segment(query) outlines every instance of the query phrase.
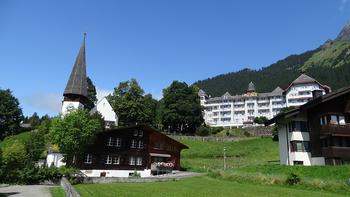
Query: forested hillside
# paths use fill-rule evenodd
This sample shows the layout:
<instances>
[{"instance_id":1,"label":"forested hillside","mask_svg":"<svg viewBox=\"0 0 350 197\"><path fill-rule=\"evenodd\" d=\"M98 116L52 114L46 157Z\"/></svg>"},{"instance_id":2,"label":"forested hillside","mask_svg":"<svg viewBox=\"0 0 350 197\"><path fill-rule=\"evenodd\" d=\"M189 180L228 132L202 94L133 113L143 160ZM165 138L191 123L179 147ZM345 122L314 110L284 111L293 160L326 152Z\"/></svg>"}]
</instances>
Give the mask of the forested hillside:
<instances>
[{"instance_id":1,"label":"forested hillside","mask_svg":"<svg viewBox=\"0 0 350 197\"><path fill-rule=\"evenodd\" d=\"M196 85L212 96L220 96L227 91L232 95L244 93L249 82L253 81L255 84L258 92L269 92L278 86L284 88L303 72L316 79L320 82L329 86L334 90L338 89L345 86L350 86L350 23L348 23L339 34L337 38L333 40L329 40L316 49L297 55L292 55L269 66L258 70L244 69L239 71L216 76L208 79L195 82Z\"/></svg>"}]
</instances>

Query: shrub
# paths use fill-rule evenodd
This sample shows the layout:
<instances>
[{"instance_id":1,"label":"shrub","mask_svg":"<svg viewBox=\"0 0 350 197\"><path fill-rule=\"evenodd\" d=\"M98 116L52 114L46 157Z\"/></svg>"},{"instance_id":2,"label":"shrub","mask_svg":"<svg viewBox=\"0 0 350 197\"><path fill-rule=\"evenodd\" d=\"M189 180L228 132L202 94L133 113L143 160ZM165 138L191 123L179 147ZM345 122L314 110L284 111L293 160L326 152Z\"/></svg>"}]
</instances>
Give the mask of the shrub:
<instances>
[{"instance_id":1,"label":"shrub","mask_svg":"<svg viewBox=\"0 0 350 197\"><path fill-rule=\"evenodd\" d=\"M286 182L286 184L291 185L295 185L300 183L301 179L302 178L298 177L300 176L294 173L290 173L287 177Z\"/></svg>"},{"instance_id":2,"label":"shrub","mask_svg":"<svg viewBox=\"0 0 350 197\"><path fill-rule=\"evenodd\" d=\"M210 131L211 130L207 127L205 126L201 126L197 129L196 134L200 136L205 136L209 135Z\"/></svg>"}]
</instances>

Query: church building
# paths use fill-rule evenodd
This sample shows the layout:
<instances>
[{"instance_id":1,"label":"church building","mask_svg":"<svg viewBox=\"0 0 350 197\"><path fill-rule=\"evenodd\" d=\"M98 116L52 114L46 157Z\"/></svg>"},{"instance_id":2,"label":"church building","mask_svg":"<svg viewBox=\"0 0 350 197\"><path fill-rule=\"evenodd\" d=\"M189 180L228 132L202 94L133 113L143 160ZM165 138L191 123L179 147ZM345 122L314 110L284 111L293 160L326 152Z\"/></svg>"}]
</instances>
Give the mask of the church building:
<instances>
[{"instance_id":1,"label":"church building","mask_svg":"<svg viewBox=\"0 0 350 197\"><path fill-rule=\"evenodd\" d=\"M91 109L90 114L99 112L105 120L105 130L97 132L95 142L84 147L85 151L81 157L76 158L76 167L80 168L82 173L89 177L125 177L134 176L136 173L142 177L146 177L158 174L167 173L173 170L180 170L180 151L189 147L165 135L151 127L146 125L137 125L126 127L118 127L118 117L108 101L106 97L94 104L95 106ZM64 98L62 104L61 116L65 116L73 110L80 109L84 109L88 101L85 49L85 36L63 94ZM47 157L47 166L53 165L58 167L66 164L63 162L64 154L50 152Z\"/></svg>"}]
</instances>

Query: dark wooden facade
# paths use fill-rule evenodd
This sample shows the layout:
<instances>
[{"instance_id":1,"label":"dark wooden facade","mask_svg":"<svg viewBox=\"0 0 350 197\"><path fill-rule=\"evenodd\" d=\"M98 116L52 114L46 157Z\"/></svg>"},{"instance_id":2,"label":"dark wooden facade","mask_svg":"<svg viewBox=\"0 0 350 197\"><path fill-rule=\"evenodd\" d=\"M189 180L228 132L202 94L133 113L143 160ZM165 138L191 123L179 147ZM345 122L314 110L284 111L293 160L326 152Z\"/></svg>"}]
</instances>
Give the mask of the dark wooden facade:
<instances>
[{"instance_id":1,"label":"dark wooden facade","mask_svg":"<svg viewBox=\"0 0 350 197\"><path fill-rule=\"evenodd\" d=\"M136 125L138 126L127 127L108 130L98 133L95 141L93 144L86 147L83 155L76 162L79 168L83 170L90 170L94 169L107 170L138 170L151 169L151 164L154 162L173 162L174 164L173 170L180 170L180 154L182 149L187 149L188 147L146 125Z\"/></svg>"}]
</instances>

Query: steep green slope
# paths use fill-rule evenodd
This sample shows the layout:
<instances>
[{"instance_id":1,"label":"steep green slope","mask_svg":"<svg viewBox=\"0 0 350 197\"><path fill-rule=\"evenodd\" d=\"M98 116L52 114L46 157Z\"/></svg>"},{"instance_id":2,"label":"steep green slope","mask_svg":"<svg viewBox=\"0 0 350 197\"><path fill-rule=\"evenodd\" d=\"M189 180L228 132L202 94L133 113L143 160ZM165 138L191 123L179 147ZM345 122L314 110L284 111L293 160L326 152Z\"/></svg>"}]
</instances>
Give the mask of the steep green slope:
<instances>
[{"instance_id":1,"label":"steep green slope","mask_svg":"<svg viewBox=\"0 0 350 197\"><path fill-rule=\"evenodd\" d=\"M336 39L328 41L316 49L297 55L292 55L269 66L258 70L244 69L240 71L225 74L204 80L198 81L194 83L197 86L213 96L220 96L227 91L232 95L241 94L245 91L249 82L253 81L255 84L258 92L267 92L271 91L278 86L284 88L303 72L316 79L320 82L329 86L334 90L338 89L345 86L350 86L350 22L341 31Z\"/></svg>"}]
</instances>

